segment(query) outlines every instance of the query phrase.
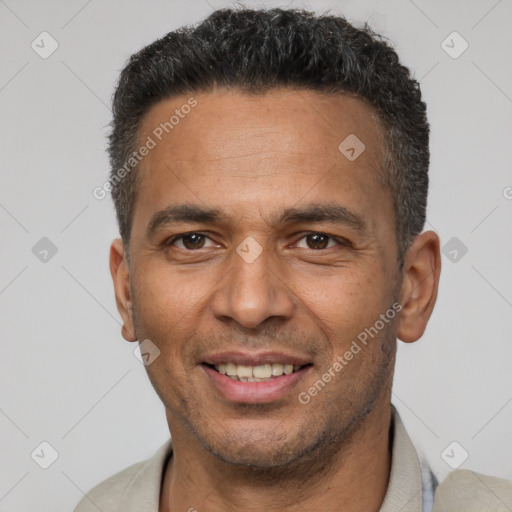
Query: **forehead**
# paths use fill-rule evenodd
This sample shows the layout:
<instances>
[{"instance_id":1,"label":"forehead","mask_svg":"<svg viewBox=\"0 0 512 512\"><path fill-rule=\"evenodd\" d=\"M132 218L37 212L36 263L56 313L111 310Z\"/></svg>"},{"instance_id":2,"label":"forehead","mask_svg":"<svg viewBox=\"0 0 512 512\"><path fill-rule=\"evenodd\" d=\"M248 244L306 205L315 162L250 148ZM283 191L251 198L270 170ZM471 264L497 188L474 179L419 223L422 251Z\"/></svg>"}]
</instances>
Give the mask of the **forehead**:
<instances>
[{"instance_id":1,"label":"forehead","mask_svg":"<svg viewBox=\"0 0 512 512\"><path fill-rule=\"evenodd\" d=\"M317 202L323 198L332 204L337 198L353 211L364 208L374 210L382 201L382 190L382 185L378 177L382 173L383 149L383 132L372 108L354 96L284 88L253 96L238 90L218 90L179 96L164 100L153 106L143 119L138 140L142 144L151 139L155 145L139 165L137 201L134 222L138 213L167 208L171 204L190 202L241 212L240 208L281 211L294 205L300 200Z\"/></svg>"},{"instance_id":2,"label":"forehead","mask_svg":"<svg viewBox=\"0 0 512 512\"><path fill-rule=\"evenodd\" d=\"M257 149L260 156L279 153L292 159L297 156L311 160L321 156L334 156L336 161L340 155L338 145L350 135L356 135L365 145L363 159L365 164L380 169L383 155L383 131L372 107L362 100L346 93L330 94L308 90L285 88L274 89L262 94L249 94L236 89L221 89L203 93L177 96L158 102L144 117L140 130L140 138L143 142L149 135L158 144L148 157L162 157L167 152L173 152L172 161L181 162L203 159L207 156L209 160L235 158L239 160L253 155L248 155L246 149ZM195 106L190 108L193 99Z\"/></svg>"}]
</instances>

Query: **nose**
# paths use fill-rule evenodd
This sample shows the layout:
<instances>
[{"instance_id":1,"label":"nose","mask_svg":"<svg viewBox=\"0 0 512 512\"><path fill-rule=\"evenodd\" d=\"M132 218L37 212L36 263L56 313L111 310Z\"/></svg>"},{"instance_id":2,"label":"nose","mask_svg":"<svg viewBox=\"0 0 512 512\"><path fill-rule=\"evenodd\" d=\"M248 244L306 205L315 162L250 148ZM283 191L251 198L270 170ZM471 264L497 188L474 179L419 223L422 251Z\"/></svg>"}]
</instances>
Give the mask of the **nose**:
<instances>
[{"instance_id":1,"label":"nose","mask_svg":"<svg viewBox=\"0 0 512 512\"><path fill-rule=\"evenodd\" d=\"M252 261L244 258L237 252L232 253L233 264L215 292L211 303L214 316L221 321L232 320L249 329L255 329L269 318L274 317L282 319L290 319L294 311L293 293L285 281L282 271L280 276L279 266L268 249L264 249L258 257Z\"/></svg>"}]
</instances>

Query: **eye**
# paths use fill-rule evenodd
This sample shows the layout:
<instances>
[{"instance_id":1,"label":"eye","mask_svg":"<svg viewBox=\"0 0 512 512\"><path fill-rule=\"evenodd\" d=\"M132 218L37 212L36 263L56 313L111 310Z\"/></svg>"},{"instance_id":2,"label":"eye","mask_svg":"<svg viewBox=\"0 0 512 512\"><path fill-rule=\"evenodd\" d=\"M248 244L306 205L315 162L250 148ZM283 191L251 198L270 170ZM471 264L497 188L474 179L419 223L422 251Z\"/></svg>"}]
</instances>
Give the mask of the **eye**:
<instances>
[{"instance_id":1,"label":"eye","mask_svg":"<svg viewBox=\"0 0 512 512\"><path fill-rule=\"evenodd\" d=\"M315 250L320 250L333 247L337 244L338 245L346 246L350 243L342 239L338 239L327 234L319 232L314 232L308 234L301 238L301 240L305 239L308 246L304 248ZM329 246L329 241L336 243Z\"/></svg>"},{"instance_id":2,"label":"eye","mask_svg":"<svg viewBox=\"0 0 512 512\"><path fill-rule=\"evenodd\" d=\"M200 249L207 248L206 241L209 240L213 243L207 235L197 232L191 232L176 236L165 242L165 246L174 246L180 249L188 251L192 251ZM330 248L337 245L348 246L351 244L347 240L337 238L322 232L312 232L303 236L300 240L305 240L306 247L301 247L317 251ZM215 245L210 245L211 248Z\"/></svg>"},{"instance_id":3,"label":"eye","mask_svg":"<svg viewBox=\"0 0 512 512\"><path fill-rule=\"evenodd\" d=\"M174 245L178 240L183 246L177 248L188 250L195 250L199 249L204 248L204 244L206 239L210 239L205 235L200 233L194 232L188 233L176 236L165 243L166 246L170 246Z\"/></svg>"}]
</instances>

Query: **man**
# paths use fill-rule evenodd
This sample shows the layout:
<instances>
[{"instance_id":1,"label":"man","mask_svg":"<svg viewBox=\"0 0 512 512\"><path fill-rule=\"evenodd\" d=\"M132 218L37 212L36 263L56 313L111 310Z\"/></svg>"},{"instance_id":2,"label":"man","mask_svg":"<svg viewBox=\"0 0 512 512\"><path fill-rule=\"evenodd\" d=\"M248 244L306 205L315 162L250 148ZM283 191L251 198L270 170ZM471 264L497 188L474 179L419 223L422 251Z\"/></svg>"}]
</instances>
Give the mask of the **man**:
<instances>
[{"instance_id":1,"label":"man","mask_svg":"<svg viewBox=\"0 0 512 512\"><path fill-rule=\"evenodd\" d=\"M220 10L196 27L174 31L135 54L122 72L114 99L113 130L110 137L111 181L121 237L111 245L110 264L125 340L140 341L148 375L165 408L171 439L148 461L134 465L97 486L82 499L75 511L270 511L398 511L509 510L512 505L511 483L468 471L456 471L440 485L420 461L390 400L397 339L411 343L421 338L436 302L440 272L439 238L433 231L423 231L428 188L429 128L419 88L392 48L368 29L357 29L341 17L275 9L266 11Z\"/></svg>"}]
</instances>

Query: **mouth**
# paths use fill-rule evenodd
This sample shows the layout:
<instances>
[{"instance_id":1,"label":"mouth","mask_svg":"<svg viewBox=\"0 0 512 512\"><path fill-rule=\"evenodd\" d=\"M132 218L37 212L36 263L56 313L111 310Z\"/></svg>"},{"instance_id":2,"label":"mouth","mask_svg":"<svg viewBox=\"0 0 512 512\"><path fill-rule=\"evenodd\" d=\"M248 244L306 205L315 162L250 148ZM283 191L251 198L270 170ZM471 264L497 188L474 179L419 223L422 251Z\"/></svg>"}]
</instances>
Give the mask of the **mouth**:
<instances>
[{"instance_id":1,"label":"mouth","mask_svg":"<svg viewBox=\"0 0 512 512\"><path fill-rule=\"evenodd\" d=\"M268 403L286 398L291 392L305 377L314 364L303 358L279 353L271 353L256 355L231 352L209 356L201 365L211 385L222 397L230 402L247 404Z\"/></svg>"},{"instance_id":2,"label":"mouth","mask_svg":"<svg viewBox=\"0 0 512 512\"><path fill-rule=\"evenodd\" d=\"M289 363L284 364L278 363L268 363L255 366L238 364L227 362L229 363L211 364L205 363L205 365L217 372L235 381L244 382L266 382L275 379L284 375L289 375L297 372L306 367L311 365L310 363L303 365L296 365Z\"/></svg>"}]
</instances>

